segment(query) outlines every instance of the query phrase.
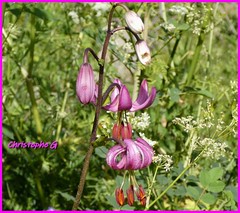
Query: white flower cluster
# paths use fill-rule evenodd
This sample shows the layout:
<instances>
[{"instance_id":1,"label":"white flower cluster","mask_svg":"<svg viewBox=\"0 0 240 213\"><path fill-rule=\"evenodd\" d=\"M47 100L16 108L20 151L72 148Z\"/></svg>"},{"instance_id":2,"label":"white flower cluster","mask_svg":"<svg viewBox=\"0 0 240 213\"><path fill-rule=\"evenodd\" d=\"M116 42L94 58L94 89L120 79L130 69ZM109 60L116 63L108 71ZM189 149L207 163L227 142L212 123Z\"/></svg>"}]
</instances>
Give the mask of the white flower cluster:
<instances>
[{"instance_id":1,"label":"white flower cluster","mask_svg":"<svg viewBox=\"0 0 240 213\"><path fill-rule=\"evenodd\" d=\"M159 155L155 155L153 158L153 162L158 164L162 166L166 172L170 171L171 167L172 169L171 165L173 164L172 156L164 154L157 154Z\"/></svg>"},{"instance_id":2,"label":"white flower cluster","mask_svg":"<svg viewBox=\"0 0 240 213\"><path fill-rule=\"evenodd\" d=\"M74 11L70 11L68 14L72 19L75 24L79 24L80 22L78 14Z\"/></svg>"},{"instance_id":3,"label":"white flower cluster","mask_svg":"<svg viewBox=\"0 0 240 213\"><path fill-rule=\"evenodd\" d=\"M188 13L188 9L186 7L182 6L175 5L173 6L169 9L169 12L175 15L175 14L178 15L182 15L182 16Z\"/></svg>"},{"instance_id":4,"label":"white flower cluster","mask_svg":"<svg viewBox=\"0 0 240 213\"><path fill-rule=\"evenodd\" d=\"M193 147L193 149L197 149L199 147L205 149L203 148L207 147L203 154L203 157L207 157L212 159L216 159L216 160L220 158L220 157L225 155L226 149L228 147L226 143L215 140L211 138L203 138L205 139L198 138L196 142Z\"/></svg>"},{"instance_id":5,"label":"white flower cluster","mask_svg":"<svg viewBox=\"0 0 240 213\"><path fill-rule=\"evenodd\" d=\"M173 120L173 123L177 124L183 127L184 129L184 131L189 132L195 127L196 127L197 123L193 118L193 116L186 116L188 117L184 117L178 118L178 117Z\"/></svg>"},{"instance_id":6,"label":"white flower cluster","mask_svg":"<svg viewBox=\"0 0 240 213\"><path fill-rule=\"evenodd\" d=\"M188 6L187 8L188 12L186 15L186 23L188 23L192 28L192 32L197 35L200 35L202 28L205 33L206 33L210 31L212 26L209 22L212 9L211 7L206 7L206 5L204 4L199 4L197 7L197 4L193 4L192 6Z\"/></svg>"},{"instance_id":7,"label":"white flower cluster","mask_svg":"<svg viewBox=\"0 0 240 213\"><path fill-rule=\"evenodd\" d=\"M165 30L169 32L173 32L176 28L172 23L165 23L167 22L161 24L159 25L165 29Z\"/></svg>"},{"instance_id":8,"label":"white flower cluster","mask_svg":"<svg viewBox=\"0 0 240 213\"><path fill-rule=\"evenodd\" d=\"M140 130L141 130L141 131L146 129L150 124L150 117L148 113L146 112L143 113L139 116L133 116L135 115L131 113L127 113L128 119L129 117L129 121L131 124L133 129Z\"/></svg>"},{"instance_id":9,"label":"white flower cluster","mask_svg":"<svg viewBox=\"0 0 240 213\"><path fill-rule=\"evenodd\" d=\"M140 132L139 134L141 138L145 140L149 145L153 146L157 144L158 142L157 141L153 141L145 136L145 134Z\"/></svg>"},{"instance_id":10,"label":"white flower cluster","mask_svg":"<svg viewBox=\"0 0 240 213\"><path fill-rule=\"evenodd\" d=\"M97 17L102 15L102 13L104 13L110 9L110 4L102 3L94 3L92 8L96 11L97 11L96 17L97 15Z\"/></svg>"}]
</instances>

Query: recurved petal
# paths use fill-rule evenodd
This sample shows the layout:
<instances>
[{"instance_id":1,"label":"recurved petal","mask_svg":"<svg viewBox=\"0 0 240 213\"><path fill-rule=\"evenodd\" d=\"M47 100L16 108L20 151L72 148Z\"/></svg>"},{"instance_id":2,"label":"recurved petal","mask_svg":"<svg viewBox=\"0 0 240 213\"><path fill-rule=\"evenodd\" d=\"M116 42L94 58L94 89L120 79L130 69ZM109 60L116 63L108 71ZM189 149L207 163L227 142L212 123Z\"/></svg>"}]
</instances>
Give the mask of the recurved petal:
<instances>
[{"instance_id":1,"label":"recurved petal","mask_svg":"<svg viewBox=\"0 0 240 213\"><path fill-rule=\"evenodd\" d=\"M144 109L148 107L154 102L156 95L156 89L154 86L151 90L150 94L151 95L146 98L145 93L145 92L143 89L141 94L139 91L139 95L137 100L132 104L132 108L129 110L132 112L139 110Z\"/></svg>"},{"instance_id":2,"label":"recurved petal","mask_svg":"<svg viewBox=\"0 0 240 213\"><path fill-rule=\"evenodd\" d=\"M119 104L119 96L120 95L116 96L114 100L109 104L103 107L105 110L114 112L118 112Z\"/></svg>"},{"instance_id":3,"label":"recurved petal","mask_svg":"<svg viewBox=\"0 0 240 213\"><path fill-rule=\"evenodd\" d=\"M149 149L150 148L144 146L143 144L139 143L137 143L137 145L139 149L141 156L142 162L140 167L141 169L146 167L150 165L152 161L153 155L153 151Z\"/></svg>"},{"instance_id":4,"label":"recurved petal","mask_svg":"<svg viewBox=\"0 0 240 213\"><path fill-rule=\"evenodd\" d=\"M126 164L126 159L124 157L125 153L123 152L125 152L125 148L124 148L120 145L116 145L112 147L108 152L106 158L107 163L112 169L119 170L124 168Z\"/></svg>"},{"instance_id":5,"label":"recurved petal","mask_svg":"<svg viewBox=\"0 0 240 213\"><path fill-rule=\"evenodd\" d=\"M127 148L126 157L127 155L126 169L133 170L140 169L142 164L141 155L139 149L134 141L130 139L125 139L124 142L126 144Z\"/></svg>"}]
</instances>

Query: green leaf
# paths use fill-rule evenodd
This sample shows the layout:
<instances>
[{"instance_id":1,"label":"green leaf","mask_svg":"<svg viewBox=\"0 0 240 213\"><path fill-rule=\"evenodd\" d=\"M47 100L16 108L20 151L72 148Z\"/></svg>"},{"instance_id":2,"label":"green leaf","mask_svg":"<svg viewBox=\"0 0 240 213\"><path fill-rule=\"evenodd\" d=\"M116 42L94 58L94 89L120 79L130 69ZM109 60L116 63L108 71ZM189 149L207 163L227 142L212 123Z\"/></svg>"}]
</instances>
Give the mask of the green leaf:
<instances>
[{"instance_id":1,"label":"green leaf","mask_svg":"<svg viewBox=\"0 0 240 213\"><path fill-rule=\"evenodd\" d=\"M218 181L211 183L207 188L207 190L213 192L217 193L223 191L223 190L225 186L224 182L222 181Z\"/></svg>"},{"instance_id":2,"label":"green leaf","mask_svg":"<svg viewBox=\"0 0 240 213\"><path fill-rule=\"evenodd\" d=\"M184 92L195 94L202 95L212 99L214 98L214 95L210 92L204 89L196 88L189 87L185 87L184 90Z\"/></svg>"},{"instance_id":3,"label":"green leaf","mask_svg":"<svg viewBox=\"0 0 240 213\"><path fill-rule=\"evenodd\" d=\"M182 24L180 24L176 26L177 29L183 31L188 30L190 26L188 24L184 23Z\"/></svg>"},{"instance_id":4,"label":"green leaf","mask_svg":"<svg viewBox=\"0 0 240 213\"><path fill-rule=\"evenodd\" d=\"M68 201L73 201L74 203L75 198L71 195L67 193L63 192L57 190L56 193L59 194Z\"/></svg>"},{"instance_id":5,"label":"green leaf","mask_svg":"<svg viewBox=\"0 0 240 213\"><path fill-rule=\"evenodd\" d=\"M204 203L212 205L213 204L216 202L216 197L213 195L209 193L204 194L201 198L201 199Z\"/></svg>"},{"instance_id":6,"label":"green leaf","mask_svg":"<svg viewBox=\"0 0 240 213\"><path fill-rule=\"evenodd\" d=\"M111 196L106 196L106 198L109 204L113 206L115 208L119 208L119 206L116 201L115 197Z\"/></svg>"},{"instance_id":7,"label":"green leaf","mask_svg":"<svg viewBox=\"0 0 240 213\"><path fill-rule=\"evenodd\" d=\"M101 158L106 158L106 154L108 151L108 149L104 146L100 146L102 147L97 147L95 150L95 154L99 156Z\"/></svg>"},{"instance_id":8,"label":"green leaf","mask_svg":"<svg viewBox=\"0 0 240 213\"><path fill-rule=\"evenodd\" d=\"M3 129L2 127L3 135L9 138L10 139L14 139L14 135L12 131L11 131L9 127L3 124Z\"/></svg>"},{"instance_id":9,"label":"green leaf","mask_svg":"<svg viewBox=\"0 0 240 213\"><path fill-rule=\"evenodd\" d=\"M217 180L222 178L223 174L223 169L220 167L216 167L214 168L213 168L209 171L208 172L209 176L208 181L209 179L209 183L217 181Z\"/></svg>"},{"instance_id":10,"label":"green leaf","mask_svg":"<svg viewBox=\"0 0 240 213\"><path fill-rule=\"evenodd\" d=\"M179 100L179 95L181 91L177 88L171 88L169 92L170 92L169 96L170 94L170 100L174 102L178 102Z\"/></svg>"},{"instance_id":11,"label":"green leaf","mask_svg":"<svg viewBox=\"0 0 240 213\"><path fill-rule=\"evenodd\" d=\"M203 187L207 188L209 184L208 177L208 172L206 170L202 170L199 176L199 180Z\"/></svg>"},{"instance_id":12,"label":"green leaf","mask_svg":"<svg viewBox=\"0 0 240 213\"><path fill-rule=\"evenodd\" d=\"M197 187L188 186L187 189L187 194L196 200L198 200L199 196L200 196L200 192L198 191Z\"/></svg>"}]
</instances>

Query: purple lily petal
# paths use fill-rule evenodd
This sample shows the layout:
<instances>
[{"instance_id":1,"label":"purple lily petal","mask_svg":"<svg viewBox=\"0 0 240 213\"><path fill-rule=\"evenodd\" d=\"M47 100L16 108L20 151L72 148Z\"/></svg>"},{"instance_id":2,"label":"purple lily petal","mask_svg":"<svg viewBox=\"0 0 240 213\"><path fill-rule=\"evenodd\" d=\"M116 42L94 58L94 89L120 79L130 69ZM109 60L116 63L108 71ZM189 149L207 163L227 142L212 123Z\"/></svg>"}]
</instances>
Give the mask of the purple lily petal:
<instances>
[{"instance_id":1,"label":"purple lily petal","mask_svg":"<svg viewBox=\"0 0 240 213\"><path fill-rule=\"evenodd\" d=\"M97 104L98 90L98 86L99 85L95 84L95 91L93 96L91 100L89 101L95 105Z\"/></svg>"},{"instance_id":2,"label":"purple lily petal","mask_svg":"<svg viewBox=\"0 0 240 213\"><path fill-rule=\"evenodd\" d=\"M112 93L111 96L111 103L103 107L103 109L114 112L116 112L125 110L129 110L132 106L132 101L128 90L125 85L123 85L119 79L115 79L114 82L115 83L119 84L120 88L120 90L119 92L119 88L116 87Z\"/></svg>"},{"instance_id":3,"label":"purple lily petal","mask_svg":"<svg viewBox=\"0 0 240 213\"><path fill-rule=\"evenodd\" d=\"M142 168L144 168L151 164L153 156L154 155L152 147L145 141L143 139L139 138L135 140L137 141L136 142L141 151L142 159L141 169Z\"/></svg>"},{"instance_id":4,"label":"purple lily petal","mask_svg":"<svg viewBox=\"0 0 240 213\"><path fill-rule=\"evenodd\" d=\"M111 103L103 107L105 110L114 112L118 112L119 100L119 94Z\"/></svg>"},{"instance_id":5,"label":"purple lily petal","mask_svg":"<svg viewBox=\"0 0 240 213\"><path fill-rule=\"evenodd\" d=\"M121 111L125 110L129 110L132 106L132 101L128 90L124 84L121 88L119 98L119 105L118 109Z\"/></svg>"},{"instance_id":6,"label":"purple lily petal","mask_svg":"<svg viewBox=\"0 0 240 213\"><path fill-rule=\"evenodd\" d=\"M127 164L126 169L132 170L139 169L141 164L141 158L140 153L138 147L137 147L135 142L130 139L125 139L124 141L127 146L127 154L126 152L127 158Z\"/></svg>"},{"instance_id":7,"label":"purple lily petal","mask_svg":"<svg viewBox=\"0 0 240 213\"><path fill-rule=\"evenodd\" d=\"M114 146L108 151L106 159L107 160L107 164L112 168L116 170L123 169L125 165L118 165L117 158L120 154L125 152L125 148L124 148L120 145L116 145Z\"/></svg>"},{"instance_id":8,"label":"purple lily petal","mask_svg":"<svg viewBox=\"0 0 240 213\"><path fill-rule=\"evenodd\" d=\"M137 100L132 104L132 108L129 110L132 112L139 110L144 109L150 106L153 102L156 96L156 89L154 86L151 90L150 95L148 95L148 85L146 80L144 79L141 84L140 89Z\"/></svg>"},{"instance_id":9,"label":"purple lily petal","mask_svg":"<svg viewBox=\"0 0 240 213\"><path fill-rule=\"evenodd\" d=\"M107 159L107 164L112 168L116 170L126 169L129 170L135 170L144 168L150 165L152 161L153 154L153 150L152 148L147 142L140 138L139 138L135 141L134 141L130 139L126 139L122 142L127 146L123 147L120 145L116 145L111 148L107 154L106 161Z\"/></svg>"}]
</instances>

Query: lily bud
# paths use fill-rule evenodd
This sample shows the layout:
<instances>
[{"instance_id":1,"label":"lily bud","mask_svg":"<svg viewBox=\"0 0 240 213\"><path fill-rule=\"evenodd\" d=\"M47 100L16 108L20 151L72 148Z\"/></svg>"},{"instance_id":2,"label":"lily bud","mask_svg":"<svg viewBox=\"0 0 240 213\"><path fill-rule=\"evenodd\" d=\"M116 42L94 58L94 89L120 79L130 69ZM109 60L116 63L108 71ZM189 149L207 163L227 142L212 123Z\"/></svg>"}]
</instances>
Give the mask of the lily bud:
<instances>
[{"instance_id":1,"label":"lily bud","mask_svg":"<svg viewBox=\"0 0 240 213\"><path fill-rule=\"evenodd\" d=\"M89 102L94 102L95 89L96 85L94 78L93 70L90 64L89 63L85 63L81 65L80 70L78 74L76 85L76 89L77 95L81 103L86 104L91 103Z\"/></svg>"},{"instance_id":2,"label":"lily bud","mask_svg":"<svg viewBox=\"0 0 240 213\"><path fill-rule=\"evenodd\" d=\"M132 184L129 188L129 190L128 188L126 192L127 194L127 201L129 206L132 206L134 203L134 193L133 186Z\"/></svg>"},{"instance_id":3,"label":"lily bud","mask_svg":"<svg viewBox=\"0 0 240 213\"><path fill-rule=\"evenodd\" d=\"M143 40L139 40L138 42L137 40L135 47L138 58L140 62L144 65L146 65L150 63L151 61L151 56L149 47L148 47L146 42Z\"/></svg>"},{"instance_id":4,"label":"lily bud","mask_svg":"<svg viewBox=\"0 0 240 213\"><path fill-rule=\"evenodd\" d=\"M146 197L145 192L141 185L140 184L138 192L136 192L137 197L143 207L144 206L146 205Z\"/></svg>"},{"instance_id":5,"label":"lily bud","mask_svg":"<svg viewBox=\"0 0 240 213\"><path fill-rule=\"evenodd\" d=\"M133 11L128 10L130 11L126 12L125 17L126 22L128 26L133 32L137 34L142 33L144 29L144 25L140 17Z\"/></svg>"},{"instance_id":6,"label":"lily bud","mask_svg":"<svg viewBox=\"0 0 240 213\"><path fill-rule=\"evenodd\" d=\"M130 123L127 123L126 127L125 125L122 125L121 131L121 135L123 140L126 139L131 139L132 137L132 128Z\"/></svg>"},{"instance_id":7,"label":"lily bud","mask_svg":"<svg viewBox=\"0 0 240 213\"><path fill-rule=\"evenodd\" d=\"M115 196L117 203L121 206L125 205L124 204L124 194L122 189L118 188L115 190Z\"/></svg>"},{"instance_id":8,"label":"lily bud","mask_svg":"<svg viewBox=\"0 0 240 213\"><path fill-rule=\"evenodd\" d=\"M115 140L116 139L120 140L121 138L121 125L115 124L114 125L112 131L112 136Z\"/></svg>"}]
</instances>

